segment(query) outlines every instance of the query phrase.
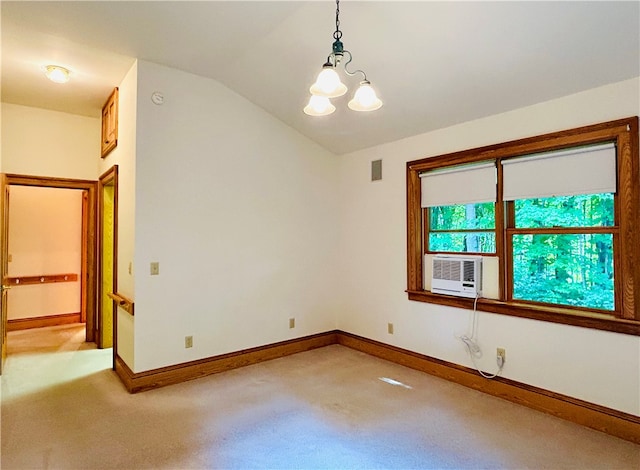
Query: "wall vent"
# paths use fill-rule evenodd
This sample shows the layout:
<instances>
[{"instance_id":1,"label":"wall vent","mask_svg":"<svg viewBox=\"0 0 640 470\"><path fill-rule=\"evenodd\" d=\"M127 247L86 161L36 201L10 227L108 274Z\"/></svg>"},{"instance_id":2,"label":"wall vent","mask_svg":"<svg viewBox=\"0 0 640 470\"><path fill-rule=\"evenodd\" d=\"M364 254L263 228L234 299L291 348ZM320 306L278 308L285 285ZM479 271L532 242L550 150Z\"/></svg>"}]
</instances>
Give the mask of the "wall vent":
<instances>
[{"instance_id":1,"label":"wall vent","mask_svg":"<svg viewBox=\"0 0 640 470\"><path fill-rule=\"evenodd\" d=\"M382 160L376 160L371 162L371 181L377 181L382 179Z\"/></svg>"}]
</instances>

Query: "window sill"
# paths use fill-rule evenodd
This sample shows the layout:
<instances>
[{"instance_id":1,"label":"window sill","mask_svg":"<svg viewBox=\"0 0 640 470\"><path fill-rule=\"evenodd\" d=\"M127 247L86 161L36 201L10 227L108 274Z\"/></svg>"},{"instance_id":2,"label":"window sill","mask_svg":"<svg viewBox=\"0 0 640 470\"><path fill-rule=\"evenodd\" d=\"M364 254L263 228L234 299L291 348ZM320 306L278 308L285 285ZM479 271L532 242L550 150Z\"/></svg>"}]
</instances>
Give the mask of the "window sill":
<instances>
[{"instance_id":1,"label":"window sill","mask_svg":"<svg viewBox=\"0 0 640 470\"><path fill-rule=\"evenodd\" d=\"M540 306L514 302L507 302L496 300L479 298L477 302L477 310L487 312L509 315L524 318L595 329L638 336L640 336L640 321L621 319L611 315L572 310L567 308ZM407 290L409 300L436 304L467 309L473 309L474 299L437 294L426 291L413 291Z\"/></svg>"}]
</instances>

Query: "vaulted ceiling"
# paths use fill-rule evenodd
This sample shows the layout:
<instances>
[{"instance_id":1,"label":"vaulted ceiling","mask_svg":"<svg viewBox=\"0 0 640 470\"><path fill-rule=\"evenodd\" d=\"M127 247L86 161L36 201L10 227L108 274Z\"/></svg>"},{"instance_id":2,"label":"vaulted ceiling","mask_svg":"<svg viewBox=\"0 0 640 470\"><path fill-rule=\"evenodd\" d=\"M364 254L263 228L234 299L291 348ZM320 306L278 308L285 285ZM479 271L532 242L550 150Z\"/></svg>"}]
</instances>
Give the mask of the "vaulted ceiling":
<instances>
[{"instance_id":1,"label":"vaulted ceiling","mask_svg":"<svg viewBox=\"0 0 640 470\"><path fill-rule=\"evenodd\" d=\"M301 112L309 96L308 89L331 50L335 25L335 2L329 1L179 1L1 2L2 38L2 101L98 117L110 90L118 84L137 57L217 80L331 151L340 154L567 95L640 75L640 2L444 2L358 1L342 0L340 17L344 46L353 53L353 68L364 70L385 105L374 113L355 113L345 105L358 83L357 77L344 79L351 92L335 101L336 113L316 119ZM71 68L74 79L64 86L46 81L40 67L52 63Z\"/></svg>"}]
</instances>

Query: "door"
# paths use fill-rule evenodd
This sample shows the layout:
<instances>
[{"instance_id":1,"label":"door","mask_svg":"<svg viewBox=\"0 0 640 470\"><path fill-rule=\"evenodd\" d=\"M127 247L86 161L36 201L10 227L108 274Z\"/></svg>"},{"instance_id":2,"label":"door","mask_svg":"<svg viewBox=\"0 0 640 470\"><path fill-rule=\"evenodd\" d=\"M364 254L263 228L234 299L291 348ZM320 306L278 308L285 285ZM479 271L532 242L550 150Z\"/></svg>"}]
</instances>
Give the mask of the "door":
<instances>
[{"instance_id":1,"label":"door","mask_svg":"<svg viewBox=\"0 0 640 470\"><path fill-rule=\"evenodd\" d=\"M0 278L1 282L0 293L1 291L0 300L1 321L0 330L0 347L1 351L0 366L0 375L4 368L4 364L7 354L7 291L10 287L6 279L8 272L8 221L9 199L9 186L7 183L6 177L3 173L0 177L0 186L2 194L2 200L0 203L0 233L1 237L0 258Z\"/></svg>"},{"instance_id":2,"label":"door","mask_svg":"<svg viewBox=\"0 0 640 470\"><path fill-rule=\"evenodd\" d=\"M118 168L116 164L101 176L99 182L99 255L98 314L97 322L96 341L98 348L114 347L114 358L116 353L117 329L117 306L109 294L117 293L117 182Z\"/></svg>"}]
</instances>

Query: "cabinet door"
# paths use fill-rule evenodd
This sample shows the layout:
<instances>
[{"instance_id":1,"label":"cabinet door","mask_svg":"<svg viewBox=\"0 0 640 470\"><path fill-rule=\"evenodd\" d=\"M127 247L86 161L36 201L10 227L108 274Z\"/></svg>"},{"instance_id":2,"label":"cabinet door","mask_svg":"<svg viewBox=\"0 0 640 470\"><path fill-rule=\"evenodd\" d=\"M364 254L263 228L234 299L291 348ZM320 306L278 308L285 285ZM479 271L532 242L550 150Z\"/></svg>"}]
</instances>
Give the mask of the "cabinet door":
<instances>
[{"instance_id":1,"label":"cabinet door","mask_svg":"<svg viewBox=\"0 0 640 470\"><path fill-rule=\"evenodd\" d=\"M102 158L106 157L117 145L118 129L118 88L116 87L102 108L102 131L101 154Z\"/></svg>"}]
</instances>

